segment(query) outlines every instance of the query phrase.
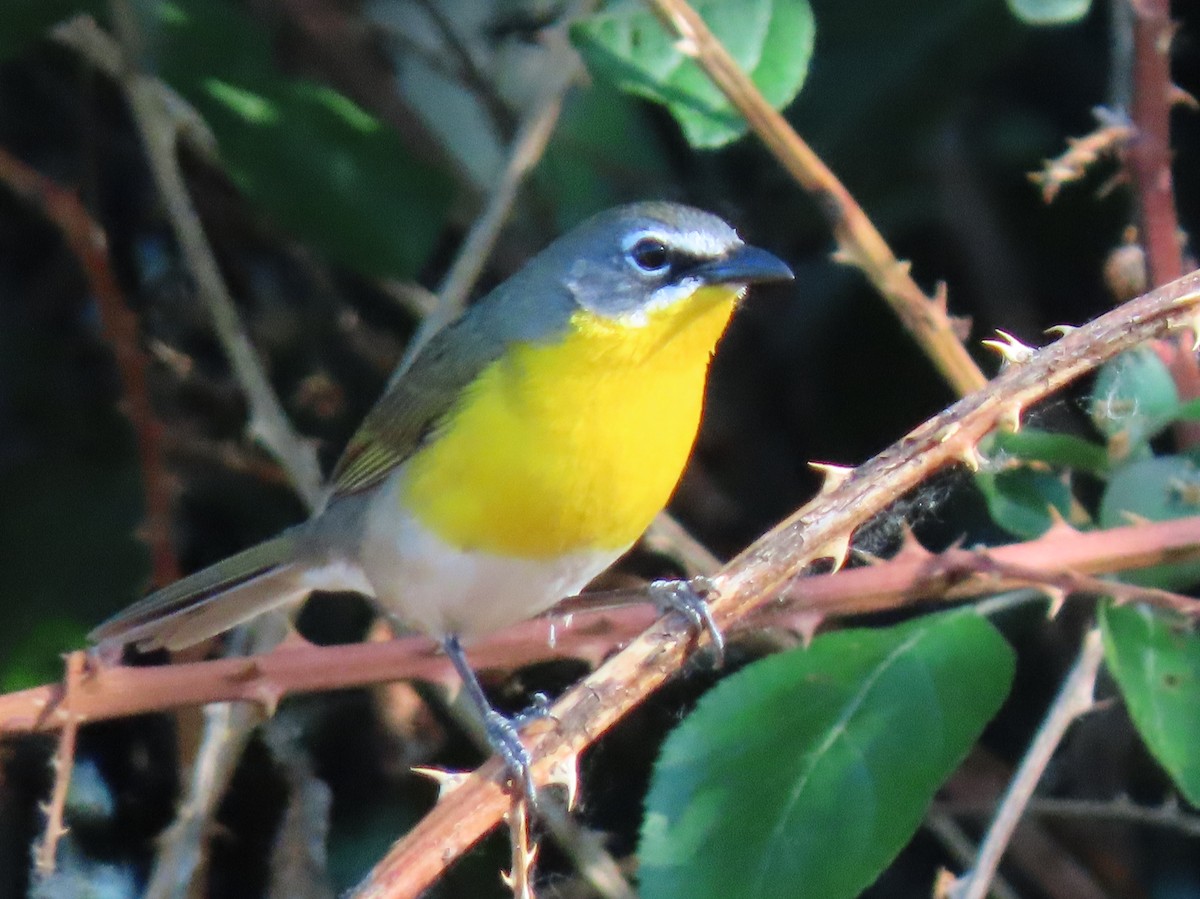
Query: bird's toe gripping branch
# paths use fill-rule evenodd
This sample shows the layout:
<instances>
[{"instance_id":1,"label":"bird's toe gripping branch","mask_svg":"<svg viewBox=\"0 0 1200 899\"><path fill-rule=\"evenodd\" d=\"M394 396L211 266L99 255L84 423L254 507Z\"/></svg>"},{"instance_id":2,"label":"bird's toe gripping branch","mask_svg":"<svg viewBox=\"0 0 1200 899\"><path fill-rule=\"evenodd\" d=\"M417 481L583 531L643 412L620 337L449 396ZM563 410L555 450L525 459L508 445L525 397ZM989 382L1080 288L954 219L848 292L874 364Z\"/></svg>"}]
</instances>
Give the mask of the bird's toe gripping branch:
<instances>
[{"instance_id":1,"label":"bird's toe gripping branch","mask_svg":"<svg viewBox=\"0 0 1200 899\"><path fill-rule=\"evenodd\" d=\"M689 580L658 580L650 583L649 588L652 599L661 610L678 612L687 620L689 627L697 633L705 632L709 634L717 666L723 665L725 656L725 640L711 613L706 599L717 592L711 580L704 577L696 577Z\"/></svg>"},{"instance_id":2,"label":"bird's toe gripping branch","mask_svg":"<svg viewBox=\"0 0 1200 899\"><path fill-rule=\"evenodd\" d=\"M443 639L443 648L463 682L467 692L483 722L487 741L493 752L504 761L514 789L524 796L532 809L536 807L536 787L532 778L530 754L520 739L519 729L531 722L549 714L549 702L543 694L537 694L531 707L510 718L497 711L488 700L466 657L458 638L452 635Z\"/></svg>"}]
</instances>

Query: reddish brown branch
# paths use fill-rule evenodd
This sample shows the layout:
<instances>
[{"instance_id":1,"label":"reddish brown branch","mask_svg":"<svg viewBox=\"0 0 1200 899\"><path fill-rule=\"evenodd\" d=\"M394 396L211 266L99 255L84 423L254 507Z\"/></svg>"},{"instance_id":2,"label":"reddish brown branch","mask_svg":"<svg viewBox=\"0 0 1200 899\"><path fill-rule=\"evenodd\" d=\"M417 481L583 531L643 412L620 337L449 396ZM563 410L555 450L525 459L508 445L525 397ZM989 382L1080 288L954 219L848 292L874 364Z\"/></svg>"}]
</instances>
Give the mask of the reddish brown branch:
<instances>
[{"instance_id":1,"label":"reddish brown branch","mask_svg":"<svg viewBox=\"0 0 1200 899\"><path fill-rule=\"evenodd\" d=\"M1129 150L1129 170L1134 184L1140 235L1145 248L1151 287L1161 285L1180 277L1184 271L1171 168L1170 115L1175 96L1170 75L1170 51L1175 28L1170 18L1168 0L1130 0L1134 12L1133 37L1134 44L1132 117L1136 133Z\"/></svg>"},{"instance_id":2,"label":"reddish brown branch","mask_svg":"<svg viewBox=\"0 0 1200 899\"><path fill-rule=\"evenodd\" d=\"M179 570L170 540L171 484L163 463L163 428L154 413L147 387L148 358L140 346L136 317L129 311L110 264L105 231L92 218L77 196L0 148L0 181L36 208L61 231L67 245L78 261L97 304L102 332L112 351L125 393L121 406L133 428L145 492L145 520L140 532L150 551L153 584L160 587L179 578Z\"/></svg>"},{"instance_id":3,"label":"reddish brown branch","mask_svg":"<svg viewBox=\"0 0 1200 899\"><path fill-rule=\"evenodd\" d=\"M877 564L799 580L781 599L759 610L746 625L786 627L802 631L823 620L902 607L913 602L957 601L1035 584L1062 590L1113 593L1194 615L1200 605L1184 596L1088 579L1096 575L1200 558L1200 516L1168 522L1146 523L1105 531L1079 532L1063 527L1030 542L983 550L956 549L940 554L908 552ZM290 644L253 659L229 659L151 667L104 667L88 672L67 697L61 685L48 685L0 696L0 733L56 729L72 714L93 721L210 702L247 701L270 707L285 695L347 688L407 678L434 680L453 678L452 669L424 637L331 647ZM596 662L645 629L657 615L646 603L613 604L614 594L598 594L567 601L551 616L521 623L472 646L471 656L480 667L505 669L558 658L581 658Z\"/></svg>"},{"instance_id":4,"label":"reddish brown branch","mask_svg":"<svg viewBox=\"0 0 1200 899\"><path fill-rule=\"evenodd\" d=\"M1176 27L1170 17L1169 0L1129 0L1133 12L1132 117L1136 133L1128 151L1127 168L1133 185L1140 240L1145 252L1145 261L1150 287L1160 285L1179 277L1184 269L1181 236L1174 196L1170 126L1170 117L1177 95L1170 76L1171 47ZM1170 369L1181 401L1200 397L1200 366L1192 349L1192 333L1183 333L1162 342L1158 349ZM1200 444L1200 423L1181 421L1172 427L1181 449Z\"/></svg>"}]
</instances>

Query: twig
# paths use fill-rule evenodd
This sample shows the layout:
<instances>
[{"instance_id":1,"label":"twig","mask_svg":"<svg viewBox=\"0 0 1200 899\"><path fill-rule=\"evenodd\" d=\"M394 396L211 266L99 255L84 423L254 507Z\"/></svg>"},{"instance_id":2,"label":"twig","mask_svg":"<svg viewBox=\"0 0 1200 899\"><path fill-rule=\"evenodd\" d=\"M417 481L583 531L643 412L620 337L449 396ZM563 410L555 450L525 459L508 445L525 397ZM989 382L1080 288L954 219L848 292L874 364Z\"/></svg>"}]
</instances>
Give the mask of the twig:
<instances>
[{"instance_id":1,"label":"twig","mask_svg":"<svg viewBox=\"0 0 1200 899\"><path fill-rule=\"evenodd\" d=\"M152 583L159 587L179 578L178 563L172 547L170 526L172 493L163 458L163 428L152 408L147 385L148 358L139 343L136 317L129 311L110 264L106 233L90 215L77 196L0 148L0 180L25 200L33 204L61 231L67 246L75 256L95 298L103 334L111 348L124 393L121 405L133 430L145 494L145 519L139 531L150 551Z\"/></svg>"},{"instance_id":2,"label":"twig","mask_svg":"<svg viewBox=\"0 0 1200 899\"><path fill-rule=\"evenodd\" d=\"M975 856L977 847L960 826L946 813L935 810L928 815L924 825L941 843L954 859L964 866L968 865ZM1020 899L1019 895L1003 878L997 877L991 886L991 895L997 899ZM934 899L945 899L953 884L953 877L943 870L937 881L933 893Z\"/></svg>"},{"instance_id":3,"label":"twig","mask_svg":"<svg viewBox=\"0 0 1200 899\"><path fill-rule=\"evenodd\" d=\"M68 715L65 720L51 764L54 774L54 780L50 799L43 807L46 819L43 839L36 848L34 861L36 874L40 879L54 874L58 843L67 832L64 822L64 812L73 770L77 734L81 718L75 715ZM69 697L78 686L85 671L86 654L80 650L69 654L66 659L64 683L65 694Z\"/></svg>"},{"instance_id":4,"label":"twig","mask_svg":"<svg viewBox=\"0 0 1200 899\"><path fill-rule=\"evenodd\" d=\"M432 0L417 0L420 6L441 36L449 55L457 60L459 74L464 86L473 91L480 100L492 120L493 125L505 140L514 137L517 127L513 114L497 91L493 82L482 69L470 47L466 44L442 8Z\"/></svg>"},{"instance_id":5,"label":"twig","mask_svg":"<svg viewBox=\"0 0 1200 899\"><path fill-rule=\"evenodd\" d=\"M532 871L537 857L537 846L531 842L530 819L527 801L523 797L515 800L505 817L509 826L511 849L511 868L508 874L503 876L506 884L513 894L514 899L535 899L532 884Z\"/></svg>"},{"instance_id":6,"label":"twig","mask_svg":"<svg viewBox=\"0 0 1200 899\"><path fill-rule=\"evenodd\" d=\"M812 196L832 227L837 245L836 258L860 268L898 316L950 386L961 396L985 385L986 379L961 343L948 314L944 288L929 297L911 279L908 263L898 260L857 202L834 174L769 103L686 0L646 0L666 27L680 38L682 50L693 57L793 178Z\"/></svg>"},{"instance_id":7,"label":"twig","mask_svg":"<svg viewBox=\"0 0 1200 899\"><path fill-rule=\"evenodd\" d=\"M323 500L324 484L314 444L297 435L278 400L246 332L190 198L178 161L178 140L189 120L181 119L160 82L133 67L139 40L132 10L124 0L112 0L113 19L122 34L117 46L98 29L91 30L92 42L106 45L105 54L124 60L117 79L125 93L147 155L148 162L174 234L237 379L246 394L249 410L248 432L281 462L292 484L311 511ZM201 860L205 832L260 711L252 706L211 711L206 717L187 792L177 817L165 835L146 894L159 899L184 896ZM281 626L282 611L262 617L246 628L244 638L262 650L278 641L287 628Z\"/></svg>"},{"instance_id":8,"label":"twig","mask_svg":"<svg viewBox=\"0 0 1200 899\"><path fill-rule=\"evenodd\" d=\"M202 735L200 746L191 765L183 799L178 806L173 820L158 837L158 851L145 891L145 899L187 896L196 872L204 862L203 851L210 824L252 731L246 724L248 718L257 723L262 717L261 708L247 704L215 703L204 706Z\"/></svg>"},{"instance_id":9,"label":"twig","mask_svg":"<svg viewBox=\"0 0 1200 899\"><path fill-rule=\"evenodd\" d=\"M1045 797L1032 797L1025 810L1029 815L1134 824L1165 829L1190 837L1200 839L1200 815L1190 814L1184 811L1174 796L1158 806L1137 805L1125 794L1114 799L1104 800ZM935 804L935 811L949 815L992 818L997 808L997 803L976 803L951 801Z\"/></svg>"},{"instance_id":10,"label":"twig","mask_svg":"<svg viewBox=\"0 0 1200 899\"><path fill-rule=\"evenodd\" d=\"M958 461L978 463L977 443L996 425L1125 349L1187 324L1200 300L1200 272L1122 306L1039 351L1026 363L1007 367L987 388L965 398L860 468L760 539L713 578L718 595L709 606L718 627L728 630L755 608L779 595L814 559L842 553L852 531L936 471ZM561 697L551 710L552 727L533 725L527 733L535 782L544 782L551 771L561 768L661 685L681 665L692 643L677 627L654 626ZM507 804L502 763L493 759L442 801L389 852L357 889L359 899L413 897L428 887L452 861L494 827Z\"/></svg>"},{"instance_id":11,"label":"twig","mask_svg":"<svg viewBox=\"0 0 1200 899\"><path fill-rule=\"evenodd\" d=\"M1068 138L1066 150L1058 156L1044 161L1041 170L1028 174L1029 179L1041 189L1043 201L1048 204L1054 200L1063 185L1083 178L1091 167L1102 157L1115 157L1126 148L1136 133L1135 129L1122 113L1115 113L1098 106L1093 112L1098 124L1094 130L1080 138Z\"/></svg>"},{"instance_id":12,"label":"twig","mask_svg":"<svg viewBox=\"0 0 1200 899\"><path fill-rule=\"evenodd\" d=\"M985 899L1005 849L1046 767L1070 725L1094 706L1095 679L1103 658L1103 646L1098 629L1091 629L1085 637L1079 656L1065 680L1007 789L998 811L992 821L973 868L962 876L951 892L952 899Z\"/></svg>"},{"instance_id":13,"label":"twig","mask_svg":"<svg viewBox=\"0 0 1200 899\"><path fill-rule=\"evenodd\" d=\"M288 472L291 483L311 508L321 501L323 482L314 446L295 433L279 403L242 324L190 198L178 164L177 139L181 130L190 127L190 121L173 111L160 82L125 65L120 70L120 83L126 93L158 191L165 204L169 223L196 283L198 294L211 312L214 328L238 380L246 394L249 408L248 432L272 453ZM108 72L122 56L120 46L92 23L76 20L70 30L60 29L55 33Z\"/></svg>"},{"instance_id":14,"label":"twig","mask_svg":"<svg viewBox=\"0 0 1200 899\"><path fill-rule=\"evenodd\" d=\"M210 826L253 730L264 718L264 705L252 703L218 703L205 705L199 744L190 765L190 775L173 821L158 837L158 851L145 890L144 899L183 899L189 895L195 875L205 862L204 849ZM282 615L272 614L261 618L252 626L240 628L233 635L227 655L234 656L254 651L267 651L279 643L288 628Z\"/></svg>"},{"instance_id":15,"label":"twig","mask_svg":"<svg viewBox=\"0 0 1200 899\"><path fill-rule=\"evenodd\" d=\"M578 61L561 39L555 45L556 59L548 86L518 127L505 166L487 200L483 211L473 224L437 291L438 301L433 311L425 317L406 350L404 358L391 378L392 383L403 374L430 337L457 316L465 306L471 290L479 277L527 175L541 158L558 119L565 94L579 73Z\"/></svg>"}]
</instances>

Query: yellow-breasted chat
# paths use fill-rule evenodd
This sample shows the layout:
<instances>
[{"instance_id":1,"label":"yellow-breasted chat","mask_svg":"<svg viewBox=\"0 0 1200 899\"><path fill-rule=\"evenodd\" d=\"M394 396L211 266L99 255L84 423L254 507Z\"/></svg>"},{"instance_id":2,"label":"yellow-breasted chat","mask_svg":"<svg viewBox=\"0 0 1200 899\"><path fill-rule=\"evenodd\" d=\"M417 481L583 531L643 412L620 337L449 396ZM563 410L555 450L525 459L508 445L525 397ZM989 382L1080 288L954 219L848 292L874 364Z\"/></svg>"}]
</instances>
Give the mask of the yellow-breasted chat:
<instances>
[{"instance_id":1,"label":"yellow-breasted chat","mask_svg":"<svg viewBox=\"0 0 1200 899\"><path fill-rule=\"evenodd\" d=\"M513 723L491 708L466 659L461 642L538 614L581 588L626 552L669 499L686 463L699 426L709 361L737 303L751 283L791 279L789 267L767 252L745 244L725 221L689 206L651 201L602 212L555 241L426 343L368 414L335 468L327 501L311 520L150 595L97 628L89 637L96 642L179 649L220 633L264 611L301 600L315 590L361 592L399 629L419 629L442 643L486 724L488 736L520 787L532 799L528 757Z\"/></svg>"}]
</instances>

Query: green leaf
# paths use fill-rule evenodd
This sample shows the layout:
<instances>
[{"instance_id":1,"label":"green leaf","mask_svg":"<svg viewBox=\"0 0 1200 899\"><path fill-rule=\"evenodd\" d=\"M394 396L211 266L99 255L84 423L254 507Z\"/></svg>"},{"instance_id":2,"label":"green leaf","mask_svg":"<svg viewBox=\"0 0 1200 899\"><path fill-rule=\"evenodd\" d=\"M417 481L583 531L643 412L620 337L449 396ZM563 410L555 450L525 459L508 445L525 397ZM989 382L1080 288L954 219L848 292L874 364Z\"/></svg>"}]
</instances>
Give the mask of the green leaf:
<instances>
[{"instance_id":1,"label":"green leaf","mask_svg":"<svg viewBox=\"0 0 1200 899\"><path fill-rule=\"evenodd\" d=\"M61 679L63 670L63 653L86 645L87 628L78 620L55 616L35 621L4 658L0 673L0 692L10 692Z\"/></svg>"},{"instance_id":2,"label":"green leaf","mask_svg":"<svg viewBox=\"0 0 1200 899\"><path fill-rule=\"evenodd\" d=\"M1061 475L1024 466L996 472L979 471L973 479L983 494L993 521L1003 529L1020 538L1033 539L1044 533L1054 522L1049 508L1054 507L1063 518L1070 519L1072 500L1070 488Z\"/></svg>"},{"instance_id":3,"label":"green leaf","mask_svg":"<svg viewBox=\"0 0 1200 899\"><path fill-rule=\"evenodd\" d=\"M1128 525L1132 516L1157 521L1163 521L1200 514L1200 472L1193 461L1183 456L1161 456L1123 465L1114 472L1101 499L1098 519L1101 527L1110 528ZM1119 578L1125 582L1168 589L1181 589L1200 582L1200 562L1185 562L1122 573Z\"/></svg>"},{"instance_id":4,"label":"green leaf","mask_svg":"<svg viewBox=\"0 0 1200 899\"><path fill-rule=\"evenodd\" d=\"M1133 721L1150 751L1169 774L1189 802L1200 806L1200 688L1200 638L1178 619L1143 607L1110 606L1101 609L1101 622L1107 664L1123 695Z\"/></svg>"},{"instance_id":5,"label":"green leaf","mask_svg":"<svg viewBox=\"0 0 1200 899\"><path fill-rule=\"evenodd\" d=\"M1104 365L1097 375L1091 396L1090 413L1095 426L1113 443L1119 437L1124 455L1128 455L1165 428L1182 410L1174 380L1166 365L1150 347L1144 346L1123 353Z\"/></svg>"},{"instance_id":6,"label":"green leaf","mask_svg":"<svg viewBox=\"0 0 1200 899\"><path fill-rule=\"evenodd\" d=\"M570 35L595 77L609 80L625 91L665 105L680 124L690 145L700 148L714 148L729 143L748 131L745 122L702 70L678 48L676 40L640 1L616 0L599 13L575 22ZM807 0L697 0L692 5L771 104L781 110L794 99L806 77L816 28Z\"/></svg>"},{"instance_id":7,"label":"green leaf","mask_svg":"<svg viewBox=\"0 0 1200 899\"><path fill-rule=\"evenodd\" d=\"M990 438L990 447L984 449L984 455L991 458L995 450L1027 462L1034 461L1074 471L1083 471L1099 476L1105 476L1109 468L1109 458L1105 448L1085 439L1073 435L1050 432L1028 427L1016 432L995 432Z\"/></svg>"},{"instance_id":8,"label":"green leaf","mask_svg":"<svg viewBox=\"0 0 1200 899\"><path fill-rule=\"evenodd\" d=\"M654 770L639 851L640 894L646 899L808 897L853 897L872 882L913 835L939 785L950 775L1007 695L1013 674L1013 652L992 625L970 610L928 616L890 629L844 631L818 637L811 646L761 660L719 683L667 740Z\"/></svg>"},{"instance_id":9,"label":"green leaf","mask_svg":"<svg viewBox=\"0 0 1200 899\"><path fill-rule=\"evenodd\" d=\"M1016 17L1028 24L1041 26L1067 24L1079 21L1091 10L1091 0L1007 0L1009 8Z\"/></svg>"},{"instance_id":10,"label":"green leaf","mask_svg":"<svg viewBox=\"0 0 1200 899\"><path fill-rule=\"evenodd\" d=\"M243 192L287 228L344 263L370 274L411 276L423 265L439 232L453 189L448 175L416 159L397 134L339 92L319 84L282 75L273 67L270 42L254 20L223 0L176 0L155 5L155 50L161 76L200 112L216 136L223 162Z\"/></svg>"},{"instance_id":11,"label":"green leaf","mask_svg":"<svg viewBox=\"0 0 1200 899\"><path fill-rule=\"evenodd\" d=\"M50 27L79 13L99 14L108 6L100 0L4 0L0 5L0 61L24 51L29 44L44 34Z\"/></svg>"},{"instance_id":12,"label":"green leaf","mask_svg":"<svg viewBox=\"0 0 1200 899\"><path fill-rule=\"evenodd\" d=\"M1195 399L1179 404L1173 416L1173 420L1195 421L1200 420L1200 399Z\"/></svg>"}]
</instances>

